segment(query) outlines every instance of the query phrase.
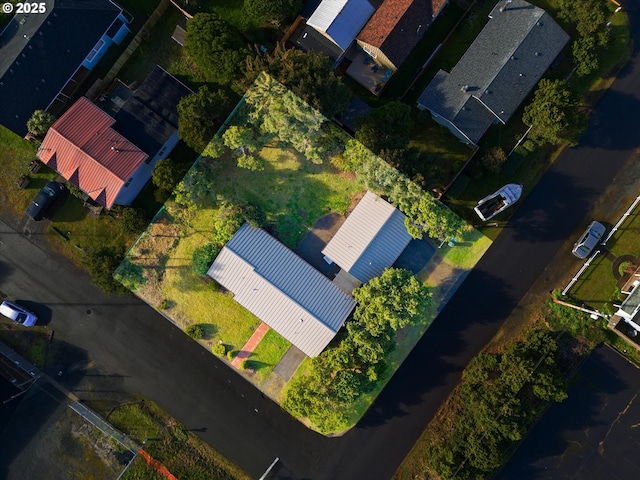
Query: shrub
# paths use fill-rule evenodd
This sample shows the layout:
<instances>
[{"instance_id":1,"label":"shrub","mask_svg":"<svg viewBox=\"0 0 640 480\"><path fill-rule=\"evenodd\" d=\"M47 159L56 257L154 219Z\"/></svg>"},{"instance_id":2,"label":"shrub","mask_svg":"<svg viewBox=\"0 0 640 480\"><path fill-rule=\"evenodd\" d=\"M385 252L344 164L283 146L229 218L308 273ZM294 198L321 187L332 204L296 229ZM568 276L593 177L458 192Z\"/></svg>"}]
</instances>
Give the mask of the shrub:
<instances>
[{"instance_id":1,"label":"shrub","mask_svg":"<svg viewBox=\"0 0 640 480\"><path fill-rule=\"evenodd\" d=\"M242 213L245 219L252 227L259 228L263 227L267 224L267 220L266 215L262 208L257 205L251 203L247 203L242 208Z\"/></svg>"},{"instance_id":2,"label":"shrub","mask_svg":"<svg viewBox=\"0 0 640 480\"><path fill-rule=\"evenodd\" d=\"M185 329L185 333L190 337L195 340L197 340L201 339L204 335L204 331L203 327L199 324L193 324L189 326Z\"/></svg>"},{"instance_id":3,"label":"shrub","mask_svg":"<svg viewBox=\"0 0 640 480\"><path fill-rule=\"evenodd\" d=\"M66 182L65 186L69 190L70 194L79 199L82 200L85 194L79 187L74 184L70 182Z\"/></svg>"},{"instance_id":4,"label":"shrub","mask_svg":"<svg viewBox=\"0 0 640 480\"><path fill-rule=\"evenodd\" d=\"M263 171L265 168L265 163L263 159L250 154L243 154L237 158L237 166L251 171Z\"/></svg>"},{"instance_id":5,"label":"shrub","mask_svg":"<svg viewBox=\"0 0 640 480\"><path fill-rule=\"evenodd\" d=\"M523 148L529 152L533 152L536 148L536 144L531 140L527 140L522 143Z\"/></svg>"},{"instance_id":6,"label":"shrub","mask_svg":"<svg viewBox=\"0 0 640 480\"><path fill-rule=\"evenodd\" d=\"M241 212L237 207L233 207L221 215L214 223L214 241L219 245L224 245L229 241L242 225L245 220Z\"/></svg>"},{"instance_id":7,"label":"shrub","mask_svg":"<svg viewBox=\"0 0 640 480\"><path fill-rule=\"evenodd\" d=\"M220 343L213 345L212 349L212 353L219 357L220 357L224 356L226 352L226 348L224 344Z\"/></svg>"},{"instance_id":8,"label":"shrub","mask_svg":"<svg viewBox=\"0 0 640 480\"><path fill-rule=\"evenodd\" d=\"M148 223L142 210L129 207L120 207L120 213L119 217L123 230L128 233L139 233L143 231Z\"/></svg>"},{"instance_id":9,"label":"shrub","mask_svg":"<svg viewBox=\"0 0 640 480\"><path fill-rule=\"evenodd\" d=\"M492 172L499 173L507 159L506 153L499 147L495 147L490 149L483 155L482 159L482 163L484 167L488 170Z\"/></svg>"},{"instance_id":10,"label":"shrub","mask_svg":"<svg viewBox=\"0 0 640 480\"><path fill-rule=\"evenodd\" d=\"M229 350L226 355L227 355L228 360L231 361L234 359L237 354L237 351L231 350Z\"/></svg>"},{"instance_id":11,"label":"shrub","mask_svg":"<svg viewBox=\"0 0 640 480\"><path fill-rule=\"evenodd\" d=\"M194 272L197 275L202 277L205 276L210 266L213 262L220 251L220 247L216 243L209 242L195 249L192 255L192 268Z\"/></svg>"},{"instance_id":12,"label":"shrub","mask_svg":"<svg viewBox=\"0 0 640 480\"><path fill-rule=\"evenodd\" d=\"M56 120L56 117L49 113L42 110L36 110L27 122L27 128L30 133L40 138L44 137L49 129Z\"/></svg>"}]
</instances>

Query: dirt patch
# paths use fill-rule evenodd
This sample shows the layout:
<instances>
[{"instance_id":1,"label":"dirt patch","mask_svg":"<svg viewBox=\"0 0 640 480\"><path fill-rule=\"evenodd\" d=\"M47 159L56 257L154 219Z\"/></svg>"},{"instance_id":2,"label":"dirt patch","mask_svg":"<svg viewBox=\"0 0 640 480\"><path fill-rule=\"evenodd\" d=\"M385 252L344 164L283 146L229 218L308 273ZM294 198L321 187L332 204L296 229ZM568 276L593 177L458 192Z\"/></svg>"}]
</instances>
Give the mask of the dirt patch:
<instances>
[{"instance_id":1,"label":"dirt patch","mask_svg":"<svg viewBox=\"0 0 640 480\"><path fill-rule=\"evenodd\" d=\"M5 446L0 452L0 477L8 479L38 479L43 478L54 480L101 478L116 478L131 458L132 454L91 425L69 408L67 398L41 379L35 387L28 392L0 437L0 444Z\"/></svg>"}]
</instances>

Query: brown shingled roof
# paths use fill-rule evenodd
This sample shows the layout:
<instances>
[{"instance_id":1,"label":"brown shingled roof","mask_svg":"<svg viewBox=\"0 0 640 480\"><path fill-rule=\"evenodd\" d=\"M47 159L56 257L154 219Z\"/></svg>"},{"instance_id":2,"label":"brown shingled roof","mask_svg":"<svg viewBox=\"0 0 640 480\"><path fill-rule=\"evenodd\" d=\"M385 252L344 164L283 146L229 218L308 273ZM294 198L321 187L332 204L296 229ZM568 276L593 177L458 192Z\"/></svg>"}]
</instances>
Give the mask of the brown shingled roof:
<instances>
[{"instance_id":1,"label":"brown shingled roof","mask_svg":"<svg viewBox=\"0 0 640 480\"><path fill-rule=\"evenodd\" d=\"M433 19L433 14L438 12L446 0L385 0L358 35L357 39L380 49L393 63L398 69L421 38Z\"/></svg>"},{"instance_id":2,"label":"brown shingled roof","mask_svg":"<svg viewBox=\"0 0 640 480\"><path fill-rule=\"evenodd\" d=\"M111 208L120 190L141 164L147 160L148 155L111 128L116 121L86 98L82 97L59 119L52 125L39 150L38 157L46 164L55 170L66 179L80 188L99 204Z\"/></svg>"}]
</instances>

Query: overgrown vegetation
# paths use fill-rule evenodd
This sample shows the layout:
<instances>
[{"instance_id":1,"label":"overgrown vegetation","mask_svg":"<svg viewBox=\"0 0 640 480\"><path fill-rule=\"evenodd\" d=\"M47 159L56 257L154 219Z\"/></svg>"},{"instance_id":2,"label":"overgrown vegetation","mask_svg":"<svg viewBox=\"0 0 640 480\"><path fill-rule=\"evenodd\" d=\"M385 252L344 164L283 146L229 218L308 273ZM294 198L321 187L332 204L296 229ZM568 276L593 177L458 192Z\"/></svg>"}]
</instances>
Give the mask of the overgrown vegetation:
<instances>
[{"instance_id":1,"label":"overgrown vegetation","mask_svg":"<svg viewBox=\"0 0 640 480\"><path fill-rule=\"evenodd\" d=\"M545 329L535 329L528 332L524 338L507 343L499 351L479 353L464 371L461 383L442 407L395 476L398 480L421 477L448 479L473 479L489 478L494 471L502 465L514 443L521 440L548 402L558 402L566 398L566 385L563 375L563 357L560 353L558 333Z\"/></svg>"},{"instance_id":2,"label":"overgrown vegetation","mask_svg":"<svg viewBox=\"0 0 640 480\"><path fill-rule=\"evenodd\" d=\"M143 447L150 456L164 465L171 474L180 479L209 480L213 478L223 480L248 480L250 477L238 467L207 445L182 425L162 411L152 402L146 400L119 406L111 411L108 417L110 423L140 444L147 440ZM152 479L161 479L165 478L144 460L143 456L139 455L123 476L123 480Z\"/></svg>"}]
</instances>

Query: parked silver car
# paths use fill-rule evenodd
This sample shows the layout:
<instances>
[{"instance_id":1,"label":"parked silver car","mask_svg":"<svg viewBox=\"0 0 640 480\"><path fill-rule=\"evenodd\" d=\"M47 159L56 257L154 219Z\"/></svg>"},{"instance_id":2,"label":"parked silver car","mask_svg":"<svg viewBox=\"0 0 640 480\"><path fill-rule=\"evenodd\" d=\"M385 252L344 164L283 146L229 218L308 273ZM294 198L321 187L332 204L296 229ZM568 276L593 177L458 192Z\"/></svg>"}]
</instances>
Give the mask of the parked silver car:
<instances>
[{"instance_id":1,"label":"parked silver car","mask_svg":"<svg viewBox=\"0 0 640 480\"><path fill-rule=\"evenodd\" d=\"M26 327L35 325L37 319L37 315L14 302L8 301L4 301L0 306L0 314Z\"/></svg>"},{"instance_id":2,"label":"parked silver car","mask_svg":"<svg viewBox=\"0 0 640 480\"><path fill-rule=\"evenodd\" d=\"M593 221L587 228L578 241L574 245L572 252L577 258L583 259L587 257L600 242L606 231L606 227L597 221Z\"/></svg>"}]
</instances>

